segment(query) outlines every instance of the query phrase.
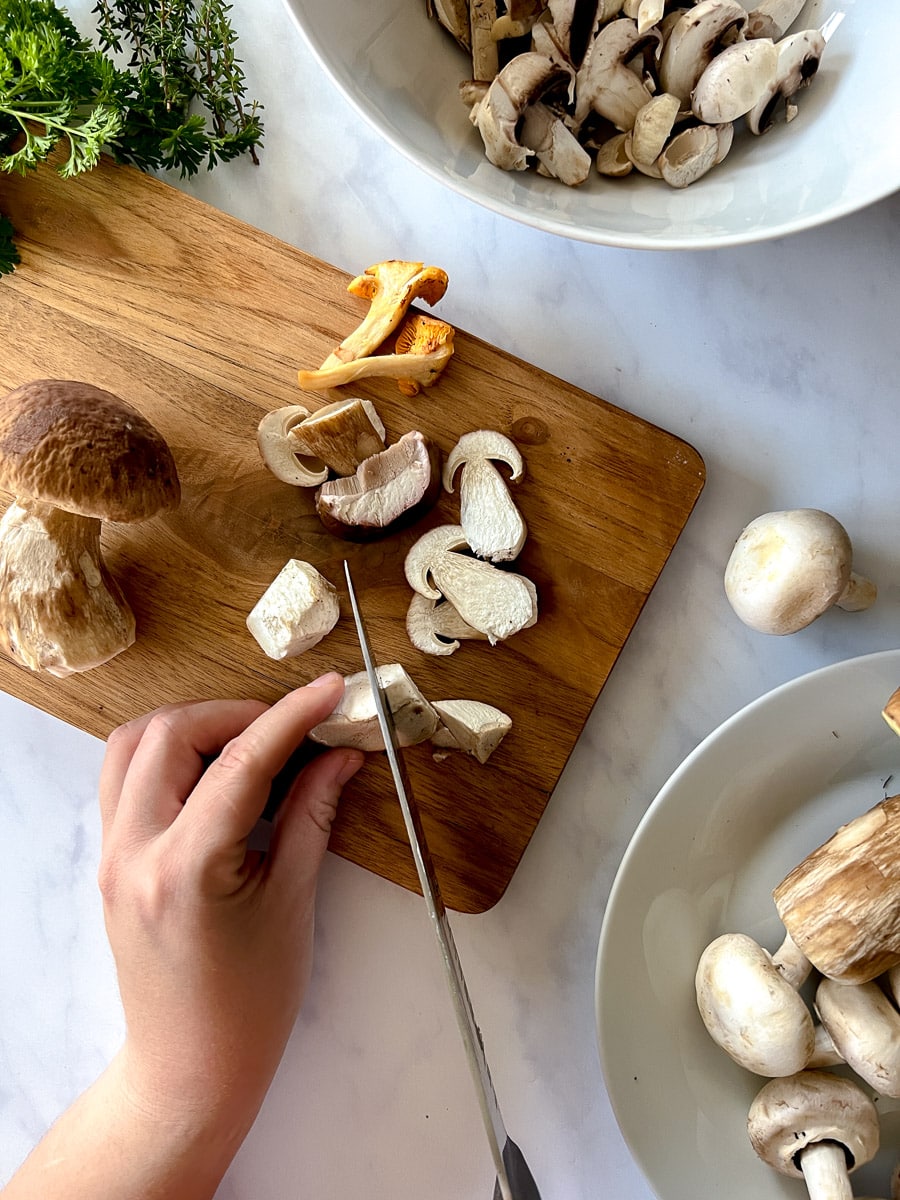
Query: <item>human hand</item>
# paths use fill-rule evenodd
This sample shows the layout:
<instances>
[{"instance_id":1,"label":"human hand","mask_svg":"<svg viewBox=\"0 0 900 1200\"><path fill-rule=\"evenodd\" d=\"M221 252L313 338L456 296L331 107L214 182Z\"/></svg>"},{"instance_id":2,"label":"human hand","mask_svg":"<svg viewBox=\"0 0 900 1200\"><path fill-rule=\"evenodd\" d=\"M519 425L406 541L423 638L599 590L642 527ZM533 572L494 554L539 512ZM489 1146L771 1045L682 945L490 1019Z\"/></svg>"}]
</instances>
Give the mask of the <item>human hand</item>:
<instances>
[{"instance_id":1,"label":"human hand","mask_svg":"<svg viewBox=\"0 0 900 1200\"><path fill-rule=\"evenodd\" d=\"M305 766L280 807L267 855L247 850L247 838L265 807L273 778L314 725L331 712L341 696L342 677L332 673L286 696L271 708L254 701L214 701L168 706L119 728L110 737L99 783L104 845L99 875L108 934L116 962L127 1031L121 1066L131 1101L151 1116L227 1131L234 1149L250 1127L277 1067L297 1015L310 970L316 883L341 788L365 760L358 750L325 751Z\"/></svg>"}]
</instances>

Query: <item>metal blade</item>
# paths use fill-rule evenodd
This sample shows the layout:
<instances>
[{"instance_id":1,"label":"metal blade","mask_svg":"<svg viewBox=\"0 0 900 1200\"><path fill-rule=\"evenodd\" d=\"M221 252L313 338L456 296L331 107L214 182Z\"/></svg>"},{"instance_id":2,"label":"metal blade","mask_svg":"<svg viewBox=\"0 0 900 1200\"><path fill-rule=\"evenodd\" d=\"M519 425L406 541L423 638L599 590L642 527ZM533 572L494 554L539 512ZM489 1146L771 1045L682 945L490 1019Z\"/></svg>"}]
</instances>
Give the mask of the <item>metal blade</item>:
<instances>
[{"instance_id":1,"label":"metal blade","mask_svg":"<svg viewBox=\"0 0 900 1200\"><path fill-rule=\"evenodd\" d=\"M541 1200L521 1152L509 1138L504 1125L486 1059L480 1031L477 1025L419 814L400 751L391 711L382 689L350 575L349 566L345 560L344 568L352 610L390 767L398 795L420 883L438 940L460 1030L478 1095L484 1124L497 1174L495 1200Z\"/></svg>"}]
</instances>

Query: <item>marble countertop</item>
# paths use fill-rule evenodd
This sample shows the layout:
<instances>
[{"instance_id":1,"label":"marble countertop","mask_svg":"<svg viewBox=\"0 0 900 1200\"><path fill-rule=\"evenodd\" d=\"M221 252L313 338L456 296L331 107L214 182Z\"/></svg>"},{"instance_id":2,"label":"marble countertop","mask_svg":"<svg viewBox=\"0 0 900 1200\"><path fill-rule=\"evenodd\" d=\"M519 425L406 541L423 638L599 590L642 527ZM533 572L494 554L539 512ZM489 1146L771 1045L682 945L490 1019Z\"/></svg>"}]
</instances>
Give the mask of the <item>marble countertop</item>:
<instances>
[{"instance_id":1,"label":"marble countertop","mask_svg":"<svg viewBox=\"0 0 900 1200\"><path fill-rule=\"evenodd\" d=\"M824 228L752 247L688 253L625 251L560 239L499 217L446 190L386 145L357 118L312 57L279 0L236 0L233 11L251 94L265 102L266 141L260 167L234 162L183 186L213 204L351 273L388 256L420 259L445 266L452 282L440 314L457 325L685 438L700 450L709 471L706 489L603 692L504 898L487 914L452 919L508 1126L526 1153L545 1200L580 1200L602 1190L620 1200L648 1200L650 1189L630 1157L604 1088L595 1034L594 966L605 902L628 840L657 792L680 761L720 722L776 685L825 664L899 645L900 570L895 449L898 423L900 194ZM421 899L329 854L322 879L314 976L308 1000L261 1114L219 1192L221 1200L340 1199L361 1194L398 1200L488 1198L492 1175L464 1057ZM2 694L0 780L4 857L0 884L0 1179L6 1178L61 1109L97 1074L120 1042L122 1021L96 884L100 832L95 797L102 743ZM770 508L826 508L847 525L859 568L881 585L875 608L853 616L834 610L796 636L769 639L740 625L723 597L722 574L734 539L749 519ZM88 0L68 6L84 23Z\"/></svg>"}]
</instances>

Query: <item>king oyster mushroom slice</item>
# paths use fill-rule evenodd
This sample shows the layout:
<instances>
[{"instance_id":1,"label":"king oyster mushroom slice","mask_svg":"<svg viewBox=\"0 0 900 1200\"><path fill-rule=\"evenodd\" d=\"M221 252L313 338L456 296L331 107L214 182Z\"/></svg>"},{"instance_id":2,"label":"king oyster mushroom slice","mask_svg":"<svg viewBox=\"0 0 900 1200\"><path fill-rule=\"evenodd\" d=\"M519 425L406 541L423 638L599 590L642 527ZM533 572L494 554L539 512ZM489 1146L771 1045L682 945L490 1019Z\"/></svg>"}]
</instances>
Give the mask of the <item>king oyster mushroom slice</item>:
<instances>
[{"instance_id":1,"label":"king oyster mushroom slice","mask_svg":"<svg viewBox=\"0 0 900 1200\"><path fill-rule=\"evenodd\" d=\"M686 105L698 80L715 55L727 35L742 32L747 22L747 12L737 0L703 0L686 11L673 25L664 44L659 64L660 84L664 91L674 94Z\"/></svg>"},{"instance_id":2,"label":"king oyster mushroom slice","mask_svg":"<svg viewBox=\"0 0 900 1200\"><path fill-rule=\"evenodd\" d=\"M479 701L460 699L433 701L433 706L441 722L430 738L434 746L443 749L461 749L474 756L478 762L484 764L512 727L512 720L506 713L492 705Z\"/></svg>"},{"instance_id":3,"label":"king oyster mushroom slice","mask_svg":"<svg viewBox=\"0 0 900 1200\"><path fill-rule=\"evenodd\" d=\"M779 60L779 52L771 39L760 39L741 41L725 47L712 60L702 73L691 95L692 111L699 120L711 125L733 122L753 108L775 79Z\"/></svg>"},{"instance_id":4,"label":"king oyster mushroom slice","mask_svg":"<svg viewBox=\"0 0 900 1200\"><path fill-rule=\"evenodd\" d=\"M511 497L503 476L491 460L503 461L511 470L512 481L518 481L524 473L524 463L520 452L512 440L495 430L479 430L463 434L448 456L443 473L443 483L446 491L452 494L456 472L462 467L460 486L460 522L468 545L477 556L494 562L515 560L528 536L525 523Z\"/></svg>"},{"instance_id":5,"label":"king oyster mushroom slice","mask_svg":"<svg viewBox=\"0 0 900 1200\"><path fill-rule=\"evenodd\" d=\"M331 714L309 732L310 740L333 747L352 747L367 751L379 751L385 748L374 700L366 671L345 676L345 688L341 699ZM409 746L428 740L438 727L438 715L400 663L376 667L378 679L392 714L399 744Z\"/></svg>"},{"instance_id":6,"label":"king oyster mushroom slice","mask_svg":"<svg viewBox=\"0 0 900 1200\"><path fill-rule=\"evenodd\" d=\"M415 520L435 502L440 492L441 480L438 449L420 431L410 431L385 450L365 459L351 476L334 479L323 483L316 494L316 511L327 529L338 536L357 541L381 537Z\"/></svg>"},{"instance_id":7,"label":"king oyster mushroom slice","mask_svg":"<svg viewBox=\"0 0 900 1200\"><path fill-rule=\"evenodd\" d=\"M576 186L584 182L590 174L592 162L589 154L559 116L548 106L539 101L526 107L520 126L519 136L522 144L534 153L546 173L569 186Z\"/></svg>"},{"instance_id":8,"label":"king oyster mushroom slice","mask_svg":"<svg viewBox=\"0 0 900 1200\"><path fill-rule=\"evenodd\" d=\"M303 452L312 455L337 474L343 476L352 475L362 461L385 450L385 429L371 401L353 398L339 400L325 405L291 428L291 435Z\"/></svg>"},{"instance_id":9,"label":"king oyster mushroom slice","mask_svg":"<svg viewBox=\"0 0 900 1200\"><path fill-rule=\"evenodd\" d=\"M486 640L486 635L470 626L461 616L453 604L447 600L437 600L414 592L407 611L406 620L407 633L412 644L423 653L446 657L459 649L460 640Z\"/></svg>"},{"instance_id":10,"label":"king oyster mushroom slice","mask_svg":"<svg viewBox=\"0 0 900 1200\"><path fill-rule=\"evenodd\" d=\"M651 98L651 93L639 76L625 64L653 43L660 44L660 36L656 30L640 33L636 22L628 18L620 18L602 26L590 45L576 77L576 102L574 118L576 129L581 126L592 111L612 122L620 131L632 130L637 113Z\"/></svg>"},{"instance_id":11,"label":"king oyster mushroom slice","mask_svg":"<svg viewBox=\"0 0 900 1200\"><path fill-rule=\"evenodd\" d=\"M486 156L492 164L506 170L523 170L527 168L531 152L518 140L519 123L527 107L539 100L552 88L566 82L568 73L545 56L532 52L525 52L514 57L497 74L481 101L470 110L470 119L480 132L484 143Z\"/></svg>"},{"instance_id":12,"label":"king oyster mushroom slice","mask_svg":"<svg viewBox=\"0 0 900 1200\"><path fill-rule=\"evenodd\" d=\"M299 405L283 407L266 414L259 423L257 431L257 441L262 458L269 470L280 480L294 486L317 487L328 478L328 467L316 457L301 450L298 442L290 435L310 415L308 409Z\"/></svg>"},{"instance_id":13,"label":"king oyster mushroom slice","mask_svg":"<svg viewBox=\"0 0 900 1200\"><path fill-rule=\"evenodd\" d=\"M409 550L404 565L407 580L414 591L436 600L443 596L453 604L466 622L486 635L490 643L494 644L535 623L538 615L537 593L534 584L524 576L500 569L483 560L458 552L469 548L463 528L459 526L439 526L424 534Z\"/></svg>"},{"instance_id":14,"label":"king oyster mushroom slice","mask_svg":"<svg viewBox=\"0 0 900 1200\"><path fill-rule=\"evenodd\" d=\"M285 565L251 611L246 620L247 627L267 656L276 660L299 655L316 645L333 629L339 619L340 611L336 589L312 564L292 558Z\"/></svg>"},{"instance_id":15,"label":"king oyster mushroom slice","mask_svg":"<svg viewBox=\"0 0 900 1200\"><path fill-rule=\"evenodd\" d=\"M785 120L790 121L796 113L796 106L790 102L799 90L807 85L818 70L826 45L826 38L820 30L810 29L789 35L777 43L778 58L774 76L755 104L746 114L746 124L751 133L759 135L769 130L774 124L776 111L783 102L785 106Z\"/></svg>"}]
</instances>

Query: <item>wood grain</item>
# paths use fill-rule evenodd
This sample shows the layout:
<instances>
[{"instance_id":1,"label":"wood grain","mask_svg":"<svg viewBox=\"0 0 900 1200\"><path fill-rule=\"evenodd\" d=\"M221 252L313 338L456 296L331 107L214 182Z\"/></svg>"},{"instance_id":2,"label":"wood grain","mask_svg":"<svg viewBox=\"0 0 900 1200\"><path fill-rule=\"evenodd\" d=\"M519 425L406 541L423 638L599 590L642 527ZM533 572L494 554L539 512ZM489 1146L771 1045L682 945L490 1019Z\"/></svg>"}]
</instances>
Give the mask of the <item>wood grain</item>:
<instances>
[{"instance_id":1,"label":"wood grain","mask_svg":"<svg viewBox=\"0 0 900 1200\"><path fill-rule=\"evenodd\" d=\"M482 912L500 899L527 845L575 742L704 485L704 462L688 443L459 331L453 360L437 387L410 401L389 381L366 381L345 392L374 400L392 441L411 428L421 428L447 454L462 433L479 427L496 427L517 441L526 461L526 476L514 493L530 529L517 567L537 584L542 614L537 625L497 647L471 641L450 658L430 658L411 648L403 624L410 595L401 569L406 550L426 527L458 520L457 496L444 495L435 511L411 530L371 545L351 545L328 536L315 515L312 494L277 482L260 463L254 433L264 411L305 400L296 383L297 368L317 366L362 317L367 305L346 292L349 276L138 172L106 162L88 175L64 183L49 168L25 179L0 180L0 206L18 229L22 266L0 284L1 385L8 389L38 377L80 378L120 394L156 423L173 448L184 490L180 510L140 526L104 528L103 552L136 611L137 645L104 667L62 681L1 662L0 687L97 736L161 703L195 697L254 696L270 701L328 669L359 671L361 660L342 583L342 559L348 559L379 662L402 661L429 698L485 699L511 713L514 728L485 767L459 753L437 765L424 745L406 754L447 903L457 911ZM266 658L244 626L247 613L290 556L309 560L341 589L343 618L327 640L300 658L279 664ZM383 757L375 755L348 791L331 841L335 852L410 889L418 888L402 822Z\"/></svg>"}]
</instances>

